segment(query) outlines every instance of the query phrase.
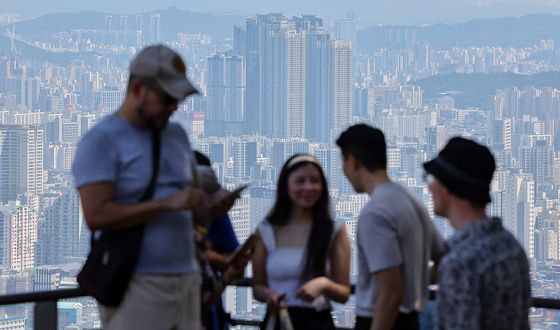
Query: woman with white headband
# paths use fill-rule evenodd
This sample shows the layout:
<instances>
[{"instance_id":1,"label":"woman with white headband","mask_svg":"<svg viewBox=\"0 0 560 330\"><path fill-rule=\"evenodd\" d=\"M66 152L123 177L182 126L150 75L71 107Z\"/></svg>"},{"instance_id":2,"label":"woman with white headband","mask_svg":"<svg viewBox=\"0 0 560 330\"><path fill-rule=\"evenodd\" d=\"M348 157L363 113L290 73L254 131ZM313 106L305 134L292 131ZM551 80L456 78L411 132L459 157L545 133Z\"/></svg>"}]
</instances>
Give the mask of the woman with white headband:
<instances>
[{"instance_id":1,"label":"woman with white headband","mask_svg":"<svg viewBox=\"0 0 560 330\"><path fill-rule=\"evenodd\" d=\"M253 293L255 298L268 304L268 311L264 324L282 309L287 308L294 329L335 329L331 314L331 300L342 303L346 302L350 294L349 274L350 262L350 246L345 228L335 223L330 212L328 186L322 168L315 157L305 154L297 154L288 159L282 169L278 180L276 200L270 212L258 227L257 234L258 239L253 256Z\"/></svg>"}]
</instances>

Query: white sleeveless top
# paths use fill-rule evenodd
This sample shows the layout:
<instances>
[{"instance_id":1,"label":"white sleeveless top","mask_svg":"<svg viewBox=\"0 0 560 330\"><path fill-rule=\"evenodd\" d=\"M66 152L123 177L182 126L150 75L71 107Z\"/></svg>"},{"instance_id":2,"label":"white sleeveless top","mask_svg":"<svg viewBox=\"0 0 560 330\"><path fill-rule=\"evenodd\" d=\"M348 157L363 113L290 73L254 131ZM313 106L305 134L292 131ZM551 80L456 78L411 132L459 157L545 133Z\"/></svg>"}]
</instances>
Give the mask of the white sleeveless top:
<instances>
[{"instance_id":1,"label":"white sleeveless top","mask_svg":"<svg viewBox=\"0 0 560 330\"><path fill-rule=\"evenodd\" d=\"M301 276L304 267L306 252L304 247L276 247L275 237L272 225L265 219L258 225L258 230L267 251L266 267L268 284L269 288L281 294L286 293L286 297L285 302L288 307L303 307L314 308L319 311L331 308L330 300L325 296L321 295L312 302L307 302L296 297L296 291L304 283L301 283ZM334 228L331 240L335 237L341 225L333 221ZM330 268L329 256L327 257L327 275Z\"/></svg>"}]
</instances>

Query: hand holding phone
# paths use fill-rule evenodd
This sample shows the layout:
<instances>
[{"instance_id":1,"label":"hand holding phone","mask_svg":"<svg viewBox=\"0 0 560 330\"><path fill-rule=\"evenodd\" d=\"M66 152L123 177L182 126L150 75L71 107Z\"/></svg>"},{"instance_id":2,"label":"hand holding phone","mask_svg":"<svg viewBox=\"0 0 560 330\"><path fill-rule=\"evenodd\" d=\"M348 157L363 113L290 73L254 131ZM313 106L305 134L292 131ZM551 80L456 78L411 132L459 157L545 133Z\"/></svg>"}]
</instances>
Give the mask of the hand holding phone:
<instances>
[{"instance_id":1,"label":"hand holding phone","mask_svg":"<svg viewBox=\"0 0 560 330\"><path fill-rule=\"evenodd\" d=\"M214 215L218 216L227 213L231 208L235 202L237 198L239 198L242 191L248 187L248 185L243 185L232 191L222 190L214 194L214 200L211 206L212 211Z\"/></svg>"},{"instance_id":2,"label":"hand holding phone","mask_svg":"<svg viewBox=\"0 0 560 330\"><path fill-rule=\"evenodd\" d=\"M240 196L241 192L246 189L249 185L250 184L245 184L241 185L232 191L229 192L231 195Z\"/></svg>"}]
</instances>

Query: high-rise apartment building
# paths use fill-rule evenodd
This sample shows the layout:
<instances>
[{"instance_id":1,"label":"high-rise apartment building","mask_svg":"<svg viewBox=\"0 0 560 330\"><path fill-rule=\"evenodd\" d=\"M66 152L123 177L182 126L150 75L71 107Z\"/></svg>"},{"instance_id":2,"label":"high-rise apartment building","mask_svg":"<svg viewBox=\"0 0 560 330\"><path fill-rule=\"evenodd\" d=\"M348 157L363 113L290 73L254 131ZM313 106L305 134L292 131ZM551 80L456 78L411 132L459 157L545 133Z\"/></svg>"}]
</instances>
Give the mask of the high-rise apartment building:
<instances>
[{"instance_id":1,"label":"high-rise apartment building","mask_svg":"<svg viewBox=\"0 0 560 330\"><path fill-rule=\"evenodd\" d=\"M0 125L0 183L0 201L4 202L11 201L15 201L20 194L31 193L39 196L43 191L44 180L43 155L43 150L45 141L44 130L38 126L22 125Z\"/></svg>"},{"instance_id":2,"label":"high-rise apartment building","mask_svg":"<svg viewBox=\"0 0 560 330\"><path fill-rule=\"evenodd\" d=\"M240 139L233 140L232 153L234 165L234 176L237 180L241 182L246 181L250 181L250 176L252 171L256 170L258 153L258 143L255 141L251 141L244 138Z\"/></svg>"},{"instance_id":3,"label":"high-rise apartment building","mask_svg":"<svg viewBox=\"0 0 560 330\"><path fill-rule=\"evenodd\" d=\"M322 25L322 20L316 16L306 15L289 19L279 13L247 18L245 30L237 29L235 45L239 48L234 52L247 55L247 119L246 126L250 131L269 136L307 138L313 141L331 142L333 136L351 122L352 112L352 41L332 40Z\"/></svg>"},{"instance_id":4,"label":"high-rise apartment building","mask_svg":"<svg viewBox=\"0 0 560 330\"><path fill-rule=\"evenodd\" d=\"M333 73L332 50L332 41L328 32L322 25L322 19L315 23L316 17L305 17L309 23L304 25L307 36L306 47L306 84L305 137L312 141L327 141L330 128L329 121L332 117L333 101L333 93L334 87L332 77Z\"/></svg>"},{"instance_id":5,"label":"high-rise apartment building","mask_svg":"<svg viewBox=\"0 0 560 330\"><path fill-rule=\"evenodd\" d=\"M104 89L97 92L95 92L95 105L97 109L103 109L103 112L111 113L117 110L120 106L124 99L125 93L121 91L115 87L105 87Z\"/></svg>"},{"instance_id":6,"label":"high-rise apartment building","mask_svg":"<svg viewBox=\"0 0 560 330\"><path fill-rule=\"evenodd\" d=\"M427 155L431 158L435 157L444 146L446 142L446 134L445 127L441 125L436 126L428 127L426 136L427 142Z\"/></svg>"},{"instance_id":7,"label":"high-rise apartment building","mask_svg":"<svg viewBox=\"0 0 560 330\"><path fill-rule=\"evenodd\" d=\"M340 40L351 41L350 45L355 52L357 49L357 22L355 18L348 18L344 19L335 21L335 39Z\"/></svg>"},{"instance_id":8,"label":"high-rise apartment building","mask_svg":"<svg viewBox=\"0 0 560 330\"><path fill-rule=\"evenodd\" d=\"M83 218L80 206L79 197L76 190L72 187L68 187L56 192L57 196L49 207L44 210L44 219L39 228L39 238L40 254L38 250L37 261L40 265L61 264L69 262L73 258L84 258L89 247L89 232Z\"/></svg>"},{"instance_id":9,"label":"high-rise apartment building","mask_svg":"<svg viewBox=\"0 0 560 330\"><path fill-rule=\"evenodd\" d=\"M235 55L227 55L224 53L220 53L208 58L207 96L206 97L207 102L206 123L206 135L224 136L233 134L238 136L243 132L246 90L246 63L244 57Z\"/></svg>"},{"instance_id":10,"label":"high-rise apartment building","mask_svg":"<svg viewBox=\"0 0 560 330\"><path fill-rule=\"evenodd\" d=\"M536 215L535 204L535 182L531 174L518 174L509 176L506 188L506 197L504 203L505 204L503 216L505 227L513 233L513 234L520 242L525 249L529 258L534 258L534 235Z\"/></svg>"},{"instance_id":11,"label":"high-rise apartment building","mask_svg":"<svg viewBox=\"0 0 560 330\"><path fill-rule=\"evenodd\" d=\"M37 226L38 210L27 205L23 205L18 201L14 201L5 206L0 206L0 228L8 230L1 235L0 248L0 260L6 268L18 271L23 271L35 267L35 248L37 241Z\"/></svg>"},{"instance_id":12,"label":"high-rise apartment building","mask_svg":"<svg viewBox=\"0 0 560 330\"><path fill-rule=\"evenodd\" d=\"M333 119L331 128L334 132L333 136L338 136L338 134L351 124L352 118L352 49L350 41L336 40L332 42L333 62L333 73L332 77L333 85ZM334 141L331 139L325 142Z\"/></svg>"}]
</instances>

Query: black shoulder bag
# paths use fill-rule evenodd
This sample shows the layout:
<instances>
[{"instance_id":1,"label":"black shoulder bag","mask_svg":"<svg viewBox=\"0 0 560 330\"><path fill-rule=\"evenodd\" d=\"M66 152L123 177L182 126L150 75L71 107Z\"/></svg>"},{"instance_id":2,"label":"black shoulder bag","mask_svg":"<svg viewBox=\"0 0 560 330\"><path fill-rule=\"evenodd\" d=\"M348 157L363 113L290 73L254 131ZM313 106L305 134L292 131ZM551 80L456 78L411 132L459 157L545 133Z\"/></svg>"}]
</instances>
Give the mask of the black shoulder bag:
<instances>
[{"instance_id":1,"label":"black shoulder bag","mask_svg":"<svg viewBox=\"0 0 560 330\"><path fill-rule=\"evenodd\" d=\"M131 228L104 232L95 240L92 232L91 249L84 265L77 278L79 286L105 306L118 306L123 298L133 274L137 263L143 239L145 225L141 225ZM152 172L149 184L145 193L140 202L152 199L155 189L159 169L160 147L160 140L159 131L154 130L152 138Z\"/></svg>"}]
</instances>

